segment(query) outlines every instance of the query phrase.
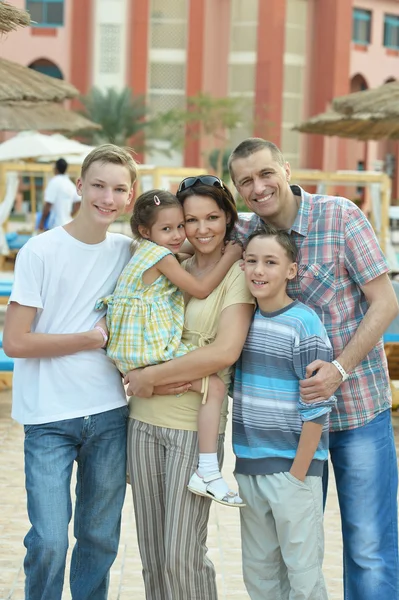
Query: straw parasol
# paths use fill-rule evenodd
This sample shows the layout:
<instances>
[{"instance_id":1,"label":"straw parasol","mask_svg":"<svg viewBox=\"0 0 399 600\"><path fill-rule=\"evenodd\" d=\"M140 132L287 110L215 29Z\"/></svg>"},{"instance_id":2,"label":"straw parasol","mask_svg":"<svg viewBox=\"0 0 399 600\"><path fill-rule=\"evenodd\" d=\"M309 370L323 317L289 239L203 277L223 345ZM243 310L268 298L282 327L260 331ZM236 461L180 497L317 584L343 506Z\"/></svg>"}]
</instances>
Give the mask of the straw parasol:
<instances>
[{"instance_id":1,"label":"straw parasol","mask_svg":"<svg viewBox=\"0 0 399 600\"><path fill-rule=\"evenodd\" d=\"M0 1L0 33L7 33L11 31L15 30L19 27L27 27L30 23L30 18L29 14L25 11L17 8L5 2Z\"/></svg>"},{"instance_id":2,"label":"straw parasol","mask_svg":"<svg viewBox=\"0 0 399 600\"><path fill-rule=\"evenodd\" d=\"M30 68L8 60L0 58L0 102L9 101L57 102L76 97L79 95L79 91L72 85L62 80L47 76Z\"/></svg>"},{"instance_id":3,"label":"straw parasol","mask_svg":"<svg viewBox=\"0 0 399 600\"><path fill-rule=\"evenodd\" d=\"M293 129L305 133L352 138L362 140L399 139L399 118L388 116L381 112L367 113L356 113L349 116L332 110L327 112L316 115L294 127Z\"/></svg>"},{"instance_id":4,"label":"straw parasol","mask_svg":"<svg viewBox=\"0 0 399 600\"><path fill-rule=\"evenodd\" d=\"M101 129L101 126L74 112L66 109L60 104L53 102L0 102L0 131L15 131L34 130L55 131L71 133L84 130L88 130Z\"/></svg>"},{"instance_id":5,"label":"straw parasol","mask_svg":"<svg viewBox=\"0 0 399 600\"><path fill-rule=\"evenodd\" d=\"M359 113L383 113L384 117L399 117L399 82L395 81L384 84L379 87L353 93L343 96L335 98L332 103L332 106L335 111L348 115L352 115Z\"/></svg>"}]
</instances>

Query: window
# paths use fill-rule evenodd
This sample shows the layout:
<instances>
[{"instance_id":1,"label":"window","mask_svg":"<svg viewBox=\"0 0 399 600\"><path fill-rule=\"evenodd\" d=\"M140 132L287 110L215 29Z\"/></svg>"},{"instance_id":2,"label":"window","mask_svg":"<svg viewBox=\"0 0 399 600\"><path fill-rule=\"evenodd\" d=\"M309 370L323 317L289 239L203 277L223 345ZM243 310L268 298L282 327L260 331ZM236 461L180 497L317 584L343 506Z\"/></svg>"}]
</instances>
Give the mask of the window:
<instances>
[{"instance_id":1,"label":"window","mask_svg":"<svg viewBox=\"0 0 399 600\"><path fill-rule=\"evenodd\" d=\"M353 23L352 40L356 43L360 44L365 45L369 44L371 39L371 11L360 9L355 8L353 11Z\"/></svg>"},{"instance_id":2,"label":"window","mask_svg":"<svg viewBox=\"0 0 399 600\"><path fill-rule=\"evenodd\" d=\"M27 0L26 7L31 17L32 21L35 21L34 26L41 27L58 27L64 25L64 0Z\"/></svg>"},{"instance_id":3,"label":"window","mask_svg":"<svg viewBox=\"0 0 399 600\"><path fill-rule=\"evenodd\" d=\"M384 46L393 49L399 50L399 16L393 15L384 15Z\"/></svg>"}]
</instances>

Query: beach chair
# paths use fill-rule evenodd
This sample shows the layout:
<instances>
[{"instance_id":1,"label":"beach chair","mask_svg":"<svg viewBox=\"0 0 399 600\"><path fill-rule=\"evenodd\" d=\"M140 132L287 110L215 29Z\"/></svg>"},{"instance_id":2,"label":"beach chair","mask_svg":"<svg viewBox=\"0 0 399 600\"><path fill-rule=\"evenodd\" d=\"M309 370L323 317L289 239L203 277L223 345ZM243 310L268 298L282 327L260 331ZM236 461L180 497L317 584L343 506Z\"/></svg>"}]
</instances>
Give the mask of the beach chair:
<instances>
[{"instance_id":1,"label":"beach chair","mask_svg":"<svg viewBox=\"0 0 399 600\"><path fill-rule=\"evenodd\" d=\"M3 305L7 304L11 293L13 282L9 280L1 280L0 278L0 304Z\"/></svg>"},{"instance_id":2,"label":"beach chair","mask_svg":"<svg viewBox=\"0 0 399 600\"><path fill-rule=\"evenodd\" d=\"M14 360L6 355L3 349L3 336L0 332L0 390L8 389L12 387L12 381L14 364Z\"/></svg>"},{"instance_id":3,"label":"beach chair","mask_svg":"<svg viewBox=\"0 0 399 600\"><path fill-rule=\"evenodd\" d=\"M392 405L393 410L399 410L399 388L395 382L399 382L399 317L397 317L390 325L386 332L383 334L384 347L387 358L389 374L391 382L391 386L393 406ZM399 300L399 282L395 281L391 281L398 298Z\"/></svg>"}]
</instances>

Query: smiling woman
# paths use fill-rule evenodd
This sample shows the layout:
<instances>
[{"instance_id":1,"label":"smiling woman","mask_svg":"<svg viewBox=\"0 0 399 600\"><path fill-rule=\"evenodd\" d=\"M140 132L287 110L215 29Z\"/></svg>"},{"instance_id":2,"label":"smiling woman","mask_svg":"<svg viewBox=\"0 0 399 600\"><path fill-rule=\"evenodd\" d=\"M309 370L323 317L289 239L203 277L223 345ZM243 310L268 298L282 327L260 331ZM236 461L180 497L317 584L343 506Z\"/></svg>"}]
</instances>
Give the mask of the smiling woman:
<instances>
[{"instance_id":1,"label":"smiling woman","mask_svg":"<svg viewBox=\"0 0 399 600\"><path fill-rule=\"evenodd\" d=\"M126 380L134 395L130 398L130 415L128 435L128 461L131 480L135 482L132 489L146 594L154 600L187 600L195 589L198 598L217 599L214 567L206 556L207 524L211 498L230 506L241 506L238 496L227 489L219 471L223 456L223 440L227 417L227 390L231 376L231 366L239 356L248 330L253 310L253 300L245 285L244 276L236 260L222 280L206 297L192 297L186 305L182 341L188 348L198 348L166 362L128 373ZM200 281L200 287L220 266L231 249L228 245L223 255L225 240L231 232L237 217L233 198L227 188L214 185L205 185L197 178L190 178L178 196L184 210L186 234L195 251L195 255L184 263L185 270ZM216 371L223 385L222 401L218 405L210 384L206 404L202 406L202 396L194 385L180 397L167 393L181 382L190 382L210 376ZM215 450L201 449L204 427L218 438L219 463ZM151 395L154 386L162 386L162 395ZM208 459L215 471L209 478L207 474ZM198 464L198 443L200 447L200 459ZM234 322L234 336L230 330Z\"/></svg>"}]
</instances>

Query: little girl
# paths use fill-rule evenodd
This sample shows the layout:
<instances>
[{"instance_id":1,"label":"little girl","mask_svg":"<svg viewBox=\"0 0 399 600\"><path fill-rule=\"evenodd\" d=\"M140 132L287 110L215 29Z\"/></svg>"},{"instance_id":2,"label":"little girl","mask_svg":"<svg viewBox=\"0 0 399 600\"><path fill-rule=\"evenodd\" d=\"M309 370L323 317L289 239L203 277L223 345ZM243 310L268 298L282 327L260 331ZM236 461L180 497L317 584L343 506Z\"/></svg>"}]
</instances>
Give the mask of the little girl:
<instances>
[{"instance_id":1,"label":"little girl","mask_svg":"<svg viewBox=\"0 0 399 600\"><path fill-rule=\"evenodd\" d=\"M109 333L107 353L123 375L131 370L171 360L194 349L181 342L184 321L184 303L183 292L200 299L206 298L221 282L232 266L241 256L242 251L239 245L229 242L222 257L211 272L199 280L187 272L179 263L176 256L185 240L184 216L182 206L173 194L162 190L154 190L144 193L136 200L130 224L134 236L140 242L131 259L120 276L113 294L97 302L98 310L108 305L107 322ZM221 409L226 390L223 382L216 374L191 383L191 390L203 393L203 401L198 418L199 462L206 471L207 457L217 452L217 438L211 440L206 423L219 421ZM219 472L217 486L221 493L209 494L212 499L225 505L240 507L244 506L241 499L235 492L231 492L228 485L221 477Z\"/></svg>"}]
</instances>

